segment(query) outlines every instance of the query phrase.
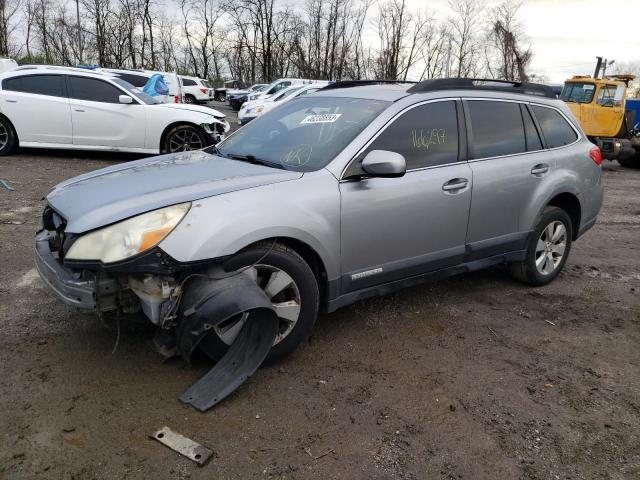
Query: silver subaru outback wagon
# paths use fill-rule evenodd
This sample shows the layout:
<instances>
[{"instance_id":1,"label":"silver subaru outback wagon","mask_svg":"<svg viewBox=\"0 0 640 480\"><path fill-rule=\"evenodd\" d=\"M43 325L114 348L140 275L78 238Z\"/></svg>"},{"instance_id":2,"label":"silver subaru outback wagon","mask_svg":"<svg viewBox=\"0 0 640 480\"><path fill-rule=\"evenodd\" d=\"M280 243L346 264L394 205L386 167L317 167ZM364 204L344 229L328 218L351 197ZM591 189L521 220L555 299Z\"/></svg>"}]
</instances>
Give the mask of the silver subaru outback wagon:
<instances>
[{"instance_id":1,"label":"silver subaru outback wagon","mask_svg":"<svg viewBox=\"0 0 640 480\"><path fill-rule=\"evenodd\" d=\"M42 229L36 236L36 262L41 276L64 303L122 318L142 313L174 342L177 352L187 357L198 347L215 360L232 351L251 350L255 364L290 353L312 329L319 310L331 311L367 297L389 293L401 287L505 263L518 280L537 286L553 281L565 265L573 242L594 224L602 202L600 151L590 143L567 108L546 86L445 78L413 84L338 83L285 104L250 123L213 148L155 157L94 171L59 184L47 194Z\"/></svg>"}]
</instances>

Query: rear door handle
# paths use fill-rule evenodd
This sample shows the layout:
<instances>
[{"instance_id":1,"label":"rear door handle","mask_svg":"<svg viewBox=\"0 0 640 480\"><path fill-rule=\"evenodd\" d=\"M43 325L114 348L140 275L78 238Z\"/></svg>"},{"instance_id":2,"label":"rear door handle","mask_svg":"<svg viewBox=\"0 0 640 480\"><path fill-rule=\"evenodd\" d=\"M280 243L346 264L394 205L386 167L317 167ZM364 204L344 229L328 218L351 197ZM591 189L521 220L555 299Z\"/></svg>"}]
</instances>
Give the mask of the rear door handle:
<instances>
[{"instance_id":1,"label":"rear door handle","mask_svg":"<svg viewBox=\"0 0 640 480\"><path fill-rule=\"evenodd\" d=\"M442 190L448 192L460 190L466 188L468 184L468 180L463 178L455 178L450 180L442 185Z\"/></svg>"},{"instance_id":2,"label":"rear door handle","mask_svg":"<svg viewBox=\"0 0 640 480\"><path fill-rule=\"evenodd\" d=\"M546 164L538 164L533 167L532 166L531 173L533 175L541 175L547 173L549 170L549 166Z\"/></svg>"},{"instance_id":3,"label":"rear door handle","mask_svg":"<svg viewBox=\"0 0 640 480\"><path fill-rule=\"evenodd\" d=\"M79 112L86 112L84 111L86 110L82 109L75 108L74 111Z\"/></svg>"},{"instance_id":4,"label":"rear door handle","mask_svg":"<svg viewBox=\"0 0 640 480\"><path fill-rule=\"evenodd\" d=\"M17 103L17 100L10 99L6 99L6 102L11 103Z\"/></svg>"}]
</instances>

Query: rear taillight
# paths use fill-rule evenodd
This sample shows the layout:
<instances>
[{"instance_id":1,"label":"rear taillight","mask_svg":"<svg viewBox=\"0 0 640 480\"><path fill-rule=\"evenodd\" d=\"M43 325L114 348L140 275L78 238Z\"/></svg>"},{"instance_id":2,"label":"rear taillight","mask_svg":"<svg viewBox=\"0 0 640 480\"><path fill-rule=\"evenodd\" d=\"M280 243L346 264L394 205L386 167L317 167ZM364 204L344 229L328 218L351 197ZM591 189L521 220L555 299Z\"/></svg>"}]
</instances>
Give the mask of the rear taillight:
<instances>
[{"instance_id":1,"label":"rear taillight","mask_svg":"<svg viewBox=\"0 0 640 480\"><path fill-rule=\"evenodd\" d=\"M597 166L600 166L602 163L602 155L599 147L595 146L590 149L589 154L590 157Z\"/></svg>"},{"instance_id":2,"label":"rear taillight","mask_svg":"<svg viewBox=\"0 0 640 480\"><path fill-rule=\"evenodd\" d=\"M203 88L198 89L204 94L207 94L208 90L209 89Z\"/></svg>"},{"instance_id":3,"label":"rear taillight","mask_svg":"<svg viewBox=\"0 0 640 480\"><path fill-rule=\"evenodd\" d=\"M180 96L174 96L174 103L181 103L180 100Z\"/></svg>"}]
</instances>

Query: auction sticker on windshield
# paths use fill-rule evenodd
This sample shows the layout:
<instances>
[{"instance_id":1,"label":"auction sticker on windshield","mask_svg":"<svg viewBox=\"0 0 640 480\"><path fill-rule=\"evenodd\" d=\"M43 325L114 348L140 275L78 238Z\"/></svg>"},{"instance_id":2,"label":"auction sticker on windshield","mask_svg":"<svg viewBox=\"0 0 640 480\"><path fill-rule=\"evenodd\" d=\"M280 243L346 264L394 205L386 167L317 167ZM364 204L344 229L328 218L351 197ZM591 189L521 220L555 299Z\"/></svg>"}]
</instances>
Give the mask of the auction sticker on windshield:
<instances>
[{"instance_id":1,"label":"auction sticker on windshield","mask_svg":"<svg viewBox=\"0 0 640 480\"><path fill-rule=\"evenodd\" d=\"M342 114L318 114L316 115L310 115L304 118L301 122L301 124L329 123L333 123L339 119Z\"/></svg>"}]
</instances>

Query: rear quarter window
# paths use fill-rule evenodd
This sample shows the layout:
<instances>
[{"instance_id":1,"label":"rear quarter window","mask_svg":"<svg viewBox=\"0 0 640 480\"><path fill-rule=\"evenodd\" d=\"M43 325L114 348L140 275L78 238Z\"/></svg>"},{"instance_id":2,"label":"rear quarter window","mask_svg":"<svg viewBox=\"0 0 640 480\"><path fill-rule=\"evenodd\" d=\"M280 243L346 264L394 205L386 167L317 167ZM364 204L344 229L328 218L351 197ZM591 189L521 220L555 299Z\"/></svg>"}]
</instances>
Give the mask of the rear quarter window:
<instances>
[{"instance_id":1,"label":"rear quarter window","mask_svg":"<svg viewBox=\"0 0 640 480\"><path fill-rule=\"evenodd\" d=\"M42 95L66 97L63 86L63 75L28 75L4 79L2 85L3 90L14 91Z\"/></svg>"},{"instance_id":2,"label":"rear quarter window","mask_svg":"<svg viewBox=\"0 0 640 480\"><path fill-rule=\"evenodd\" d=\"M540 106L530 106L542 130L548 148L556 148L571 144L577 140L578 136L574 129L562 115L554 109Z\"/></svg>"}]
</instances>

